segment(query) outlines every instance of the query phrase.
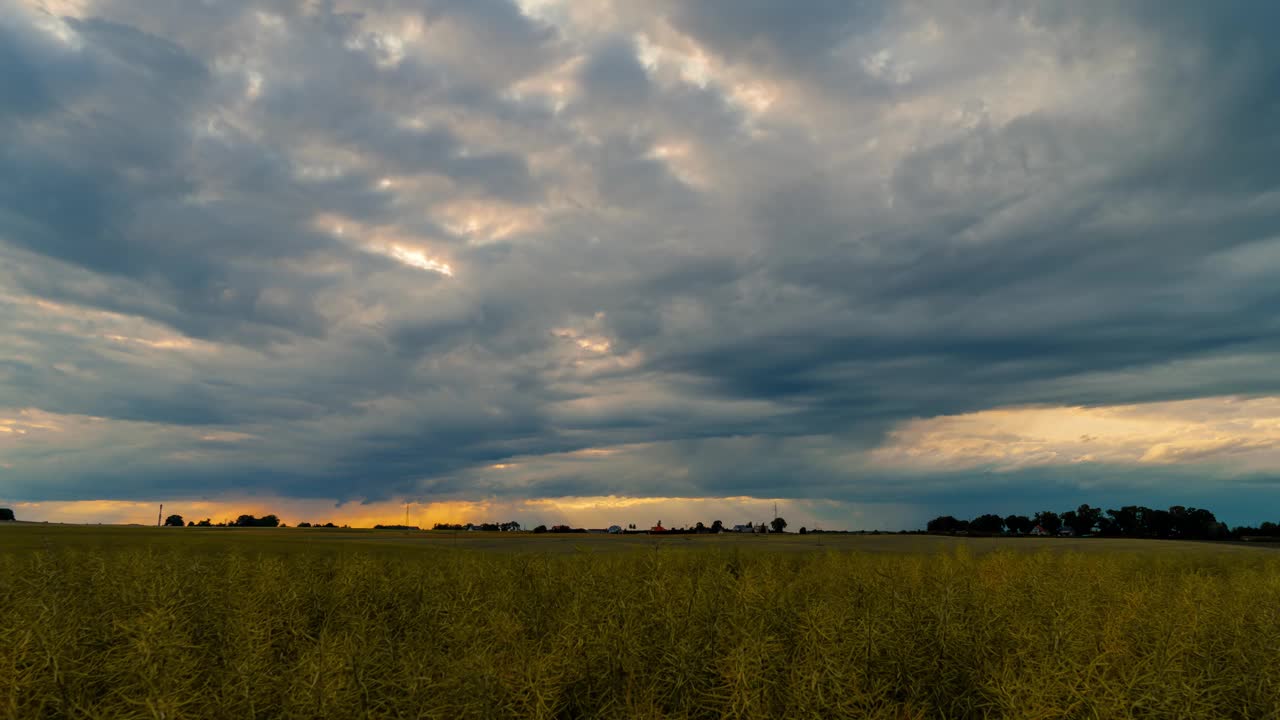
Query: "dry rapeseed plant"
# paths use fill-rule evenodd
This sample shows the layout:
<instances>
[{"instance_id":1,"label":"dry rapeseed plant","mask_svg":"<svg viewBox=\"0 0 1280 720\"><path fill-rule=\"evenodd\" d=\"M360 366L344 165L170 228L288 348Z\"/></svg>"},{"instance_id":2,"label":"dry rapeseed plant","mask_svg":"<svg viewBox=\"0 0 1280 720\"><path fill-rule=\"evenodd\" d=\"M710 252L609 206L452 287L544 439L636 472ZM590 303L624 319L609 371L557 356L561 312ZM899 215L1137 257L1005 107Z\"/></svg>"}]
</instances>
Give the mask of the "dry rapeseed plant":
<instances>
[{"instance_id":1,"label":"dry rapeseed plant","mask_svg":"<svg viewBox=\"0 0 1280 720\"><path fill-rule=\"evenodd\" d=\"M0 718L622 718L1280 718L1280 555L1021 554L903 556L664 550L631 554L560 556L456 552L219 554L188 548L169 551L65 549L0 555Z\"/></svg>"}]
</instances>

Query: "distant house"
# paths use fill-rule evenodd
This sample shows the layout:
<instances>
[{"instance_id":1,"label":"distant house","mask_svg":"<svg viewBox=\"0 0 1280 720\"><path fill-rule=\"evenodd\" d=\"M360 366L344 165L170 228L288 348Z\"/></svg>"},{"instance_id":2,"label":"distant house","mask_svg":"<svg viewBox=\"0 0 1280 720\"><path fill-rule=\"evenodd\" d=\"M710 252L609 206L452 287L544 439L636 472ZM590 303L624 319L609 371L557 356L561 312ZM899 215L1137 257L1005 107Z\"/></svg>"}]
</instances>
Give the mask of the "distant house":
<instances>
[{"instance_id":1,"label":"distant house","mask_svg":"<svg viewBox=\"0 0 1280 720\"><path fill-rule=\"evenodd\" d=\"M1052 534L1041 525L1037 524L1029 533L1030 535L1037 536L1046 536Z\"/></svg>"},{"instance_id":2,"label":"distant house","mask_svg":"<svg viewBox=\"0 0 1280 720\"><path fill-rule=\"evenodd\" d=\"M618 525L612 525L606 530L610 534L621 534L624 530Z\"/></svg>"},{"instance_id":3,"label":"distant house","mask_svg":"<svg viewBox=\"0 0 1280 720\"><path fill-rule=\"evenodd\" d=\"M764 523L760 523L754 527L754 533L761 534L767 534L770 529L768 525Z\"/></svg>"},{"instance_id":4,"label":"distant house","mask_svg":"<svg viewBox=\"0 0 1280 720\"><path fill-rule=\"evenodd\" d=\"M734 525L731 532L744 533L751 533L755 531L754 526L750 523L743 525Z\"/></svg>"},{"instance_id":5,"label":"distant house","mask_svg":"<svg viewBox=\"0 0 1280 720\"><path fill-rule=\"evenodd\" d=\"M1058 530L1058 535L1062 537L1074 537L1076 534L1073 528L1067 526L1063 526Z\"/></svg>"},{"instance_id":6,"label":"distant house","mask_svg":"<svg viewBox=\"0 0 1280 720\"><path fill-rule=\"evenodd\" d=\"M658 523L650 528L650 533L664 533L668 532L668 529L662 526L661 521L658 521Z\"/></svg>"}]
</instances>

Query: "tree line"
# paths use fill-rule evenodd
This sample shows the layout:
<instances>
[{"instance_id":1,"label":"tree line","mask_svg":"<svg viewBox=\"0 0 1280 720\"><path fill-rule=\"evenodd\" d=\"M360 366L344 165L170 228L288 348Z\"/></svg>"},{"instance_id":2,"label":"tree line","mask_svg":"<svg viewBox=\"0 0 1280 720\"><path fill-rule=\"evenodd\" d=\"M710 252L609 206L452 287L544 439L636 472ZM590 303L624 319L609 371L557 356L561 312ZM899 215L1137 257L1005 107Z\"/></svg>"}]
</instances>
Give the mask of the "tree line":
<instances>
[{"instance_id":1,"label":"tree line","mask_svg":"<svg viewBox=\"0 0 1280 720\"><path fill-rule=\"evenodd\" d=\"M249 514L240 515L234 520L214 523L208 518L198 521L185 521L182 515L174 514L167 517L163 524L167 527L283 527L279 517L271 513L260 518ZM308 528L311 524L305 524Z\"/></svg>"},{"instance_id":2,"label":"tree line","mask_svg":"<svg viewBox=\"0 0 1280 720\"><path fill-rule=\"evenodd\" d=\"M455 523L437 523L433 525L433 530L456 531L512 532L521 530L521 524L515 521L509 521L510 522L496 523L489 522L483 523L467 523L463 524Z\"/></svg>"},{"instance_id":3,"label":"tree line","mask_svg":"<svg viewBox=\"0 0 1280 720\"><path fill-rule=\"evenodd\" d=\"M1068 533L1080 536L1216 540L1255 537L1280 537L1280 526L1266 521L1258 527L1240 526L1230 528L1207 509L1176 505L1164 510L1132 505L1104 510L1084 504L1064 512L1043 511L1030 515L1009 515L984 514L967 521L950 516L935 517L926 524L927 532L1029 535L1038 527L1045 533L1055 535Z\"/></svg>"}]
</instances>

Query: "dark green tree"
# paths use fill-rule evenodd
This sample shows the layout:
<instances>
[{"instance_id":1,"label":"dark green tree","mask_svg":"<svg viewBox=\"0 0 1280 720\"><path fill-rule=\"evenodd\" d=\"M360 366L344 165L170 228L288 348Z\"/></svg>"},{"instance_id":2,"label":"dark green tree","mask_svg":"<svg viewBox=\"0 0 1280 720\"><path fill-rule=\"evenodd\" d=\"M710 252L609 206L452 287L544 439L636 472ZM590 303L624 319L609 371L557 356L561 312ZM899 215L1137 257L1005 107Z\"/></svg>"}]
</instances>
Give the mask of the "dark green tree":
<instances>
[{"instance_id":1,"label":"dark green tree","mask_svg":"<svg viewBox=\"0 0 1280 720\"><path fill-rule=\"evenodd\" d=\"M935 518L927 523L926 528L928 532L946 533L950 533L968 529L969 523L965 521L958 520L954 517L949 515Z\"/></svg>"},{"instance_id":2,"label":"dark green tree","mask_svg":"<svg viewBox=\"0 0 1280 720\"><path fill-rule=\"evenodd\" d=\"M1017 533L1025 534L1029 532L1035 525L1029 517L1022 515L1009 515L1004 520L1004 524L1010 533L1019 534Z\"/></svg>"},{"instance_id":3,"label":"dark green tree","mask_svg":"<svg viewBox=\"0 0 1280 720\"><path fill-rule=\"evenodd\" d=\"M1156 538L1169 538L1174 528L1174 517L1168 510L1144 509L1142 515L1147 535Z\"/></svg>"},{"instance_id":4,"label":"dark green tree","mask_svg":"<svg viewBox=\"0 0 1280 720\"><path fill-rule=\"evenodd\" d=\"M1130 505L1115 509L1109 509L1105 512L1110 521L1109 531L1114 535L1129 537L1141 536L1143 530L1142 515L1142 507Z\"/></svg>"},{"instance_id":5,"label":"dark green tree","mask_svg":"<svg viewBox=\"0 0 1280 720\"><path fill-rule=\"evenodd\" d=\"M723 531L723 522L720 520L714 520L711 526L711 531L714 533L718 533Z\"/></svg>"},{"instance_id":6,"label":"dark green tree","mask_svg":"<svg viewBox=\"0 0 1280 720\"><path fill-rule=\"evenodd\" d=\"M14 511L9 508L0 508L0 521L9 522L17 521Z\"/></svg>"},{"instance_id":7,"label":"dark green tree","mask_svg":"<svg viewBox=\"0 0 1280 720\"><path fill-rule=\"evenodd\" d=\"M780 533L784 532L784 531L787 526L786 520L780 517L775 517L770 524L773 532Z\"/></svg>"},{"instance_id":8,"label":"dark green tree","mask_svg":"<svg viewBox=\"0 0 1280 720\"><path fill-rule=\"evenodd\" d=\"M1067 520L1066 514L1063 515L1063 521L1068 526L1078 535L1092 534L1102 514L1101 509L1092 507L1087 504L1081 504L1072 514L1071 520Z\"/></svg>"},{"instance_id":9,"label":"dark green tree","mask_svg":"<svg viewBox=\"0 0 1280 720\"><path fill-rule=\"evenodd\" d=\"M1061 529L1062 525L1061 517L1057 513L1050 511L1037 512L1034 519L1036 523L1050 533L1055 534Z\"/></svg>"},{"instance_id":10,"label":"dark green tree","mask_svg":"<svg viewBox=\"0 0 1280 720\"><path fill-rule=\"evenodd\" d=\"M246 514L240 516L234 521L233 525L239 527L278 527L280 523L279 518L273 514L266 515L261 518Z\"/></svg>"},{"instance_id":11,"label":"dark green tree","mask_svg":"<svg viewBox=\"0 0 1280 720\"><path fill-rule=\"evenodd\" d=\"M969 529L976 532L992 534L997 534L1003 531L1004 525L1004 521L1000 516L993 514L983 514L972 520L969 524Z\"/></svg>"},{"instance_id":12,"label":"dark green tree","mask_svg":"<svg viewBox=\"0 0 1280 720\"><path fill-rule=\"evenodd\" d=\"M164 526L169 527L185 527L185 521L181 515L174 514L167 517L164 522Z\"/></svg>"}]
</instances>

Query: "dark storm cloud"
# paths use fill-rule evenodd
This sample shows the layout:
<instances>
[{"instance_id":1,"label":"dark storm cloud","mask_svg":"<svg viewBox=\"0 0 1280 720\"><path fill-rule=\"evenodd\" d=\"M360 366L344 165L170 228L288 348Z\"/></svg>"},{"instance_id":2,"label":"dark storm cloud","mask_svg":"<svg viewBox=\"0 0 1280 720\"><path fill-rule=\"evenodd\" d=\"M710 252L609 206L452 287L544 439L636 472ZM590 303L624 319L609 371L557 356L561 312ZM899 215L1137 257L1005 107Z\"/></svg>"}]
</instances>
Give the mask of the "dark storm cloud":
<instances>
[{"instance_id":1,"label":"dark storm cloud","mask_svg":"<svg viewBox=\"0 0 1280 720\"><path fill-rule=\"evenodd\" d=\"M14 1L0 7L0 171L0 298L10 320L0 331L0 410L29 408L102 429L71 450L34 441L5 450L20 482L0 474L0 496L72 499L243 490L340 499L408 496L743 495L970 506L1003 496L1057 502L1085 491L1070 468L911 472L868 464L867 455L904 421L1030 403L1101 405L1280 391L1273 365L1278 327L1280 54L1268 40L1278 12L1263 4L667 3L660 22L628 17L626 8L493 1L152 4L102 0L65 19ZM1138 492L1160 470L1097 464L1110 498ZM1165 493L1208 493L1189 468ZM126 473L99 466L121 458L130 437L138 442ZM1240 473L1206 468L1224 488L1243 487Z\"/></svg>"},{"instance_id":2,"label":"dark storm cloud","mask_svg":"<svg viewBox=\"0 0 1280 720\"><path fill-rule=\"evenodd\" d=\"M612 105L625 106L646 101L649 91L649 80L645 70L636 57L633 43L624 39L616 38L609 40L593 53L583 66L581 77L582 86L592 99Z\"/></svg>"}]
</instances>

